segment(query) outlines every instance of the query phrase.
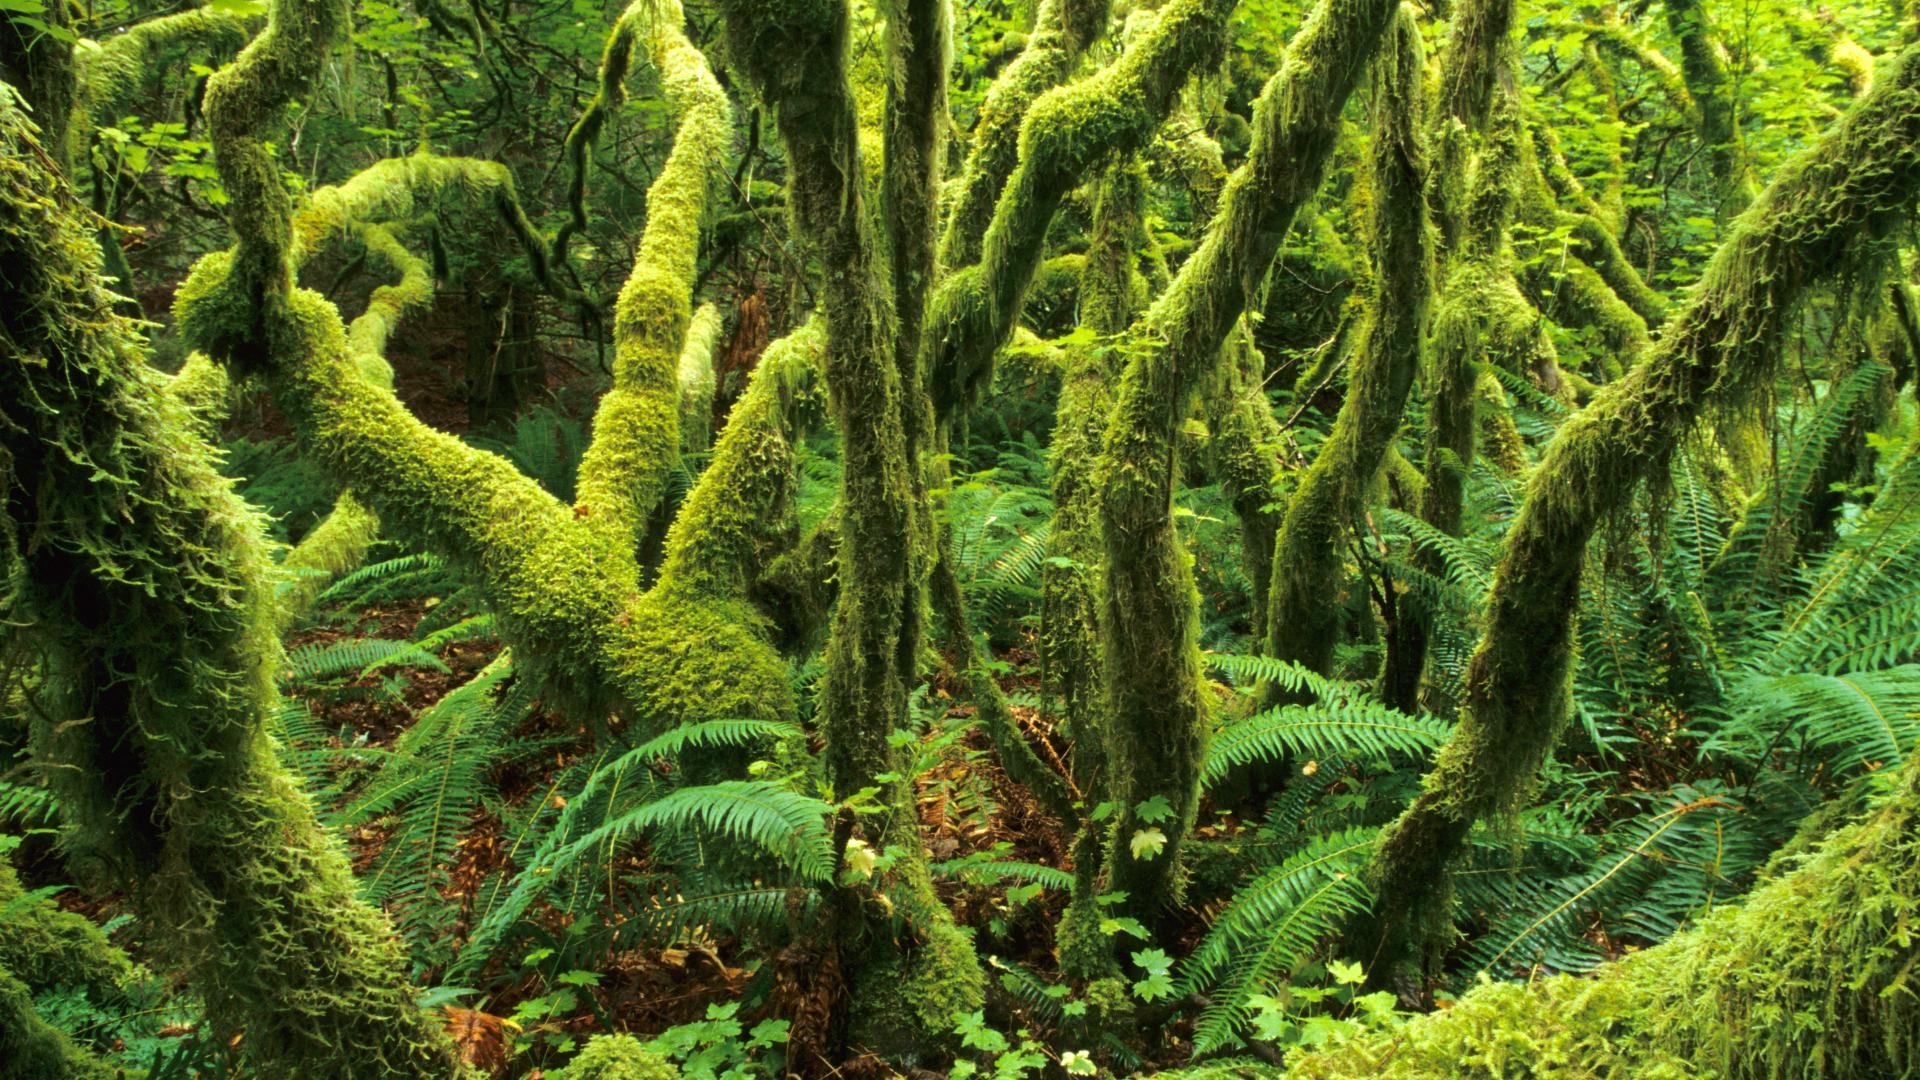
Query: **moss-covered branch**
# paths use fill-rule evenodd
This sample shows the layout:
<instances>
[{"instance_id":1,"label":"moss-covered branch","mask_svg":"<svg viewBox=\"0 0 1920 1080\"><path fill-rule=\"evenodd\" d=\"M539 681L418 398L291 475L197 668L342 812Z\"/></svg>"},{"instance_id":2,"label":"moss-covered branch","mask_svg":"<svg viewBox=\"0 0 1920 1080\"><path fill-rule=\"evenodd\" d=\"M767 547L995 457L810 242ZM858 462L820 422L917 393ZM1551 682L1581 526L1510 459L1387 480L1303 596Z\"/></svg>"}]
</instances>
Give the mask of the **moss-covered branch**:
<instances>
[{"instance_id":1,"label":"moss-covered branch","mask_svg":"<svg viewBox=\"0 0 1920 1080\"><path fill-rule=\"evenodd\" d=\"M208 6L156 17L135 24L101 42L83 39L73 48L78 91L71 119L71 136L76 147L84 146L97 122L117 122L122 111L145 89L143 82L156 60L177 47L194 46L225 55L239 49L259 26L261 20Z\"/></svg>"},{"instance_id":2,"label":"moss-covered branch","mask_svg":"<svg viewBox=\"0 0 1920 1080\"><path fill-rule=\"evenodd\" d=\"M1027 44L988 90L972 135L972 146L951 196L939 253L940 265L952 270L978 263L982 244L1002 189L1018 162L1021 124L1034 101L1043 93L1069 79L1084 49L1104 28L1108 18L1108 0L1042 0Z\"/></svg>"},{"instance_id":3,"label":"moss-covered branch","mask_svg":"<svg viewBox=\"0 0 1920 1080\"><path fill-rule=\"evenodd\" d=\"M717 379L714 361L716 350L721 343L724 326L718 308L709 302L696 309L689 324L677 366L677 381L679 393L680 450L683 455L705 452L712 442Z\"/></svg>"},{"instance_id":4,"label":"moss-covered branch","mask_svg":"<svg viewBox=\"0 0 1920 1080\"><path fill-rule=\"evenodd\" d=\"M1197 780L1207 725L1199 678L1197 603L1188 560L1172 521L1178 428L1188 416L1193 394L1215 370L1225 337L1244 311L1261 298L1265 276L1296 214L1317 189L1340 128L1340 115L1369 57L1376 51L1397 6L1392 0L1322 0L1292 41L1280 70L1268 81L1256 106L1253 146L1248 161L1230 175L1215 222L1168 290L1130 334L1130 354L1098 466L1105 555L1104 667L1113 792L1121 804L1109 866L1111 886L1127 893L1132 911L1152 916L1176 897L1180 848L1198 805ZM1137 807L1158 795L1175 813L1157 824L1168 842L1151 855L1130 846L1136 832L1157 826L1136 816Z\"/></svg>"},{"instance_id":5,"label":"moss-covered branch","mask_svg":"<svg viewBox=\"0 0 1920 1080\"><path fill-rule=\"evenodd\" d=\"M1739 126L1738 103L1722 46L1713 30L1709 14L1700 0L1667 0L1664 6L1669 27L1679 40L1682 74L1697 109L1697 132L1705 151L1722 218L1731 219L1751 203L1758 190L1750 158Z\"/></svg>"},{"instance_id":6,"label":"moss-covered branch","mask_svg":"<svg viewBox=\"0 0 1920 1080\"><path fill-rule=\"evenodd\" d=\"M1446 867L1475 820L1516 807L1526 796L1566 717L1572 622L1587 539L1688 434L1709 399L1749 392L1775 369L1783 327L1808 289L1844 265L1846 250L1863 234L1884 230L1909 212L1920 189L1920 66L1909 54L1814 147L1786 166L1715 254L1699 286L1647 361L1564 425L1532 475L1495 578L1485 635L1470 667L1465 710L1455 735L1442 750L1418 800L1386 834L1376 864L1386 963L1411 964L1424 946L1441 943L1449 914Z\"/></svg>"},{"instance_id":7,"label":"moss-covered branch","mask_svg":"<svg viewBox=\"0 0 1920 1080\"><path fill-rule=\"evenodd\" d=\"M1424 195L1427 167L1422 108L1424 53L1412 20L1400 20L1392 42L1377 65L1371 142L1373 298L1352 365L1346 396L1329 435L1289 501L1274 553L1268 631L1268 654L1328 675L1339 634L1338 588L1343 581L1341 541L1364 506L1365 496L1399 427L1414 377L1420 368L1432 280L1433 253Z\"/></svg>"},{"instance_id":8,"label":"moss-covered branch","mask_svg":"<svg viewBox=\"0 0 1920 1080\"><path fill-rule=\"evenodd\" d=\"M683 17L677 0L637 0L633 10L643 11L652 31L649 37L671 114L679 119L672 149L648 193L646 226L615 308L613 386L602 396L594 418L592 438L580 466L575 513L612 548L636 548L679 454L678 364L690 319L701 222L714 163L723 157L729 140L730 105L701 52L681 32Z\"/></svg>"},{"instance_id":9,"label":"moss-covered branch","mask_svg":"<svg viewBox=\"0 0 1920 1080\"><path fill-rule=\"evenodd\" d=\"M816 318L770 345L757 364L747 388L732 409L708 466L684 501L668 533L663 564L654 590L658 595L738 601L744 598L759 566L769 523L781 520L788 512L794 486L794 445L806 424L824 412L824 389L818 377L824 355L824 323Z\"/></svg>"},{"instance_id":10,"label":"moss-covered branch","mask_svg":"<svg viewBox=\"0 0 1920 1080\"><path fill-rule=\"evenodd\" d=\"M1228 18L1235 0L1172 0L1114 63L1085 78L1047 93L1034 103L1021 124L1020 161L999 198L983 242L980 262L948 275L934 297L924 340L930 355L926 368L937 416L949 417L990 381L993 359L1010 337L1039 263L1049 226L1064 197L1103 167L1142 147L1166 119L1188 77L1217 63L1225 48Z\"/></svg>"}]
</instances>

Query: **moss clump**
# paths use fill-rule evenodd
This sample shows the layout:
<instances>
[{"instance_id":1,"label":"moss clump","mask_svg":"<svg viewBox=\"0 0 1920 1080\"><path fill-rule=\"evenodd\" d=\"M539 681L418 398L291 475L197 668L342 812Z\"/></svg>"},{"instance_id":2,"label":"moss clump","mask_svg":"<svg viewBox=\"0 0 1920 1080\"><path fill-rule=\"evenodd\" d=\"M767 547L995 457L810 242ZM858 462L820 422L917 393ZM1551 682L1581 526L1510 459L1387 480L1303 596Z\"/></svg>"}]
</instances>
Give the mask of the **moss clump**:
<instances>
[{"instance_id":1,"label":"moss clump","mask_svg":"<svg viewBox=\"0 0 1920 1080\"><path fill-rule=\"evenodd\" d=\"M63 1032L49 1024L35 1012L32 994L29 987L0 966L0 1059L10 1076L41 1078L45 1080L111 1080L125 1076L122 1071L108 1066L78 1046Z\"/></svg>"},{"instance_id":2,"label":"moss clump","mask_svg":"<svg viewBox=\"0 0 1920 1080\"><path fill-rule=\"evenodd\" d=\"M97 1002L117 997L134 974L134 967L125 954L109 942L97 925L80 915L62 910L49 901L25 902L22 887L12 867L0 862L0 907L8 912L6 921L0 924L0 967L33 989L80 988Z\"/></svg>"},{"instance_id":3,"label":"moss clump","mask_svg":"<svg viewBox=\"0 0 1920 1080\"><path fill-rule=\"evenodd\" d=\"M678 1080L681 1074L678 1068L659 1055L646 1049L638 1039L628 1034L602 1034L593 1036L582 1050L556 1075L561 1080Z\"/></svg>"}]
</instances>

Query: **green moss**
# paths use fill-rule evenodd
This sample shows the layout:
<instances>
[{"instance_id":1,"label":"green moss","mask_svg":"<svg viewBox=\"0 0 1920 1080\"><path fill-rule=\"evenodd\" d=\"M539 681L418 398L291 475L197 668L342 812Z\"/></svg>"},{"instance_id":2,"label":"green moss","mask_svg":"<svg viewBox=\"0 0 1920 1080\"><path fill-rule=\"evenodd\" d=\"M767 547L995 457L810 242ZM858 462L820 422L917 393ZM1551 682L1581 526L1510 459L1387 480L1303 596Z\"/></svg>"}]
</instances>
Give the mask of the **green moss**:
<instances>
[{"instance_id":1,"label":"green moss","mask_svg":"<svg viewBox=\"0 0 1920 1080\"><path fill-rule=\"evenodd\" d=\"M213 362L203 353L191 354L168 384L167 391L196 421L196 432L204 441L217 442L219 431L227 416L232 384L224 367Z\"/></svg>"},{"instance_id":2,"label":"green moss","mask_svg":"<svg viewBox=\"0 0 1920 1080\"><path fill-rule=\"evenodd\" d=\"M291 577L280 594L279 616L282 627L290 625L310 610L317 599L335 580L360 566L381 532L378 515L350 493L343 493L327 516L305 535L288 553L281 563L281 571Z\"/></svg>"},{"instance_id":3,"label":"green moss","mask_svg":"<svg viewBox=\"0 0 1920 1080\"><path fill-rule=\"evenodd\" d=\"M158 61L186 46L218 53L230 53L241 47L261 20L208 6L152 18L129 27L99 43L85 38L75 44L73 54L78 93L70 121L74 146L83 148L92 135L95 121L116 122L147 84L146 77Z\"/></svg>"},{"instance_id":4,"label":"green moss","mask_svg":"<svg viewBox=\"0 0 1920 1080\"><path fill-rule=\"evenodd\" d=\"M881 235L865 209L857 105L849 85L847 9L829 0L803 0L773 7L732 0L723 5L735 62L776 113L790 164L789 200L797 230L826 269L821 283L826 332L825 376L830 411L840 433L843 477L839 503L839 593L832 617L817 711L824 721L826 772L839 795L878 786L898 823L874 847L897 844L906 855L889 874L893 900L928 947L903 957L888 928L871 918L849 920L834 929L856 995L888 992L865 974L898 963L933 963L926 978L902 967L912 994L942 994L930 1004L915 1001L889 1018L907 1039L931 1042L951 1025L951 1013L933 1014L956 1000L978 1001L983 979L969 941L952 933L951 916L933 895L906 783L878 779L900 771L889 735L906 724L906 690L917 674L925 617L923 594L934 543L920 456L932 431L918 388L917 364L903 362ZM945 29L919 22L912 36L890 36L890 49L930 49ZM896 51L891 61L897 69L911 61ZM866 939L857 951L842 934Z\"/></svg>"},{"instance_id":5,"label":"green moss","mask_svg":"<svg viewBox=\"0 0 1920 1080\"><path fill-rule=\"evenodd\" d=\"M762 356L743 395L733 407L709 465L685 500L668 536L665 559L655 591L660 594L736 598L744 596L761 561L762 545L770 538L772 524L788 515L795 484L793 446L801 431L822 413L824 393L819 378L825 343L824 322L813 319L793 333L771 344Z\"/></svg>"},{"instance_id":6,"label":"green moss","mask_svg":"<svg viewBox=\"0 0 1920 1080\"><path fill-rule=\"evenodd\" d=\"M1704 5L1697 0L1671 0L1665 6L1667 26L1680 42L1682 76L1697 108L1698 136L1717 189L1720 218L1730 219L1746 208L1757 195L1758 187L1740 129L1734 81Z\"/></svg>"},{"instance_id":7,"label":"green moss","mask_svg":"<svg viewBox=\"0 0 1920 1080\"><path fill-rule=\"evenodd\" d=\"M664 1058L646 1049L638 1039L628 1034L594 1035L582 1050L571 1059L565 1068L557 1072L558 1080L678 1080L681 1071Z\"/></svg>"}]
</instances>

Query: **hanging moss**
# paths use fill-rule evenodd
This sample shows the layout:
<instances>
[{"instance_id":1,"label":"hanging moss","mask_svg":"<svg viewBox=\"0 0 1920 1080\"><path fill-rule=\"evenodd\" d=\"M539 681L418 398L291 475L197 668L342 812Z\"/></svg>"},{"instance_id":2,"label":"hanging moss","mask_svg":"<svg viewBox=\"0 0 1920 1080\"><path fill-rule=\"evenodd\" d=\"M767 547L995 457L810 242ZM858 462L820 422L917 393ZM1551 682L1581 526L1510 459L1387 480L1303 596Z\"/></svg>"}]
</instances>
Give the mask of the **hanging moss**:
<instances>
[{"instance_id":1,"label":"hanging moss","mask_svg":"<svg viewBox=\"0 0 1920 1080\"><path fill-rule=\"evenodd\" d=\"M1843 253L1862 235L1884 230L1908 211L1920 185L1920 66L1905 56L1832 132L1785 167L1716 252L1699 285L1647 361L1566 422L1534 469L1495 575L1484 637L1469 669L1466 707L1456 732L1439 754L1419 799L1385 835L1375 867L1386 966L1405 966L1446 941L1449 909L1446 867L1474 821L1521 806L1565 719L1572 650L1571 623L1587 541L1603 519L1626 501L1640 481L1659 472L1712 398L1736 398L1772 376L1783 328L1808 289L1844 264Z\"/></svg>"},{"instance_id":2,"label":"hanging moss","mask_svg":"<svg viewBox=\"0 0 1920 1080\"><path fill-rule=\"evenodd\" d=\"M447 1044L415 1005L398 946L382 915L358 900L344 855L274 754L264 723L275 704L270 572L262 524L214 469L214 451L190 436L193 421L145 362L143 348L99 286L97 251L63 182L46 170L16 107L0 102L0 289L42 300L0 314L0 350L23 361L0 366L4 484L11 492L6 529L20 586L4 600L12 641L27 639L46 657L33 740L69 826L62 839L76 875L128 889L153 927L158 959L184 972L222 1034L241 1040L255 1069L319 1076L390 1075L445 1076L454 1069Z\"/></svg>"},{"instance_id":3,"label":"hanging moss","mask_svg":"<svg viewBox=\"0 0 1920 1080\"><path fill-rule=\"evenodd\" d=\"M1433 253L1424 195L1427 182L1422 108L1424 53L1413 18L1403 15L1395 24L1391 42L1376 65L1371 150L1374 293L1350 375L1347 395L1327 438L1290 499L1273 554L1271 605L1267 620L1268 655L1330 675L1341 623L1342 541L1364 507L1366 495L1401 424L1414 376L1420 368L1432 282Z\"/></svg>"},{"instance_id":4,"label":"hanging moss","mask_svg":"<svg viewBox=\"0 0 1920 1080\"><path fill-rule=\"evenodd\" d=\"M703 304L692 316L678 364L677 381L679 389L680 451L685 454L706 452L712 442L714 402L717 388L713 354L720 343L723 327L718 309L711 304Z\"/></svg>"},{"instance_id":5,"label":"hanging moss","mask_svg":"<svg viewBox=\"0 0 1920 1080\"><path fill-rule=\"evenodd\" d=\"M695 276L700 229L713 167L727 149L731 108L702 53L684 37L678 0L640 0L648 14L651 44L671 114L678 118L673 147L647 195L647 219L634 261L615 307L613 385L599 401L590 442L580 465L575 513L611 547L637 547L679 454L678 365L692 315L691 293Z\"/></svg>"},{"instance_id":6,"label":"hanging moss","mask_svg":"<svg viewBox=\"0 0 1920 1080\"><path fill-rule=\"evenodd\" d=\"M1105 582L1102 656L1113 795L1120 805L1108 866L1111 887L1127 893L1130 911L1151 917L1178 898L1180 849L1194 818L1207 720L1199 684L1198 604L1187 556L1173 527L1172 497L1178 470L1175 440L1195 392L1212 375L1228 332L1247 308L1261 300L1262 282L1297 211L1317 189L1339 129L1341 110L1398 5L1386 0L1323 0L1295 36L1280 70L1266 85L1256 106L1253 144L1248 161L1229 177L1218 216L1171 286L1129 335L1127 364L1095 474L1103 522ZM1168 841L1152 856L1135 855L1131 838L1147 828L1158 828ZM1168 821L1143 822L1135 810L1157 795L1174 811Z\"/></svg>"},{"instance_id":7,"label":"hanging moss","mask_svg":"<svg viewBox=\"0 0 1920 1080\"><path fill-rule=\"evenodd\" d=\"M40 11L34 25L16 15L0 23L0 71L7 71L7 84L21 96L39 126L45 147L61 172L71 174L72 164L71 126L78 91L71 24L73 13L62 5L51 5Z\"/></svg>"}]
</instances>

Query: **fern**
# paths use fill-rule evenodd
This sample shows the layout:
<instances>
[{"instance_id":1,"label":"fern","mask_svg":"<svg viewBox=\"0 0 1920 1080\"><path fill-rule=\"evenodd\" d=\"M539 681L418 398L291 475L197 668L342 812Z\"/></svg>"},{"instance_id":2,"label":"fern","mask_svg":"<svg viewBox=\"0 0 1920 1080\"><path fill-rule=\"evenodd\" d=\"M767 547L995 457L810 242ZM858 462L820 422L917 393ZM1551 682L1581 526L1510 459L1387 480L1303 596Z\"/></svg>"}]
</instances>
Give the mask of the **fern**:
<instances>
[{"instance_id":1,"label":"fern","mask_svg":"<svg viewBox=\"0 0 1920 1080\"><path fill-rule=\"evenodd\" d=\"M468 436L469 443L505 458L562 502L574 501L578 470L588 442L587 425L548 406L539 406L515 420L509 439Z\"/></svg>"},{"instance_id":2,"label":"fern","mask_svg":"<svg viewBox=\"0 0 1920 1080\"><path fill-rule=\"evenodd\" d=\"M1365 908L1372 898L1360 871L1378 843L1378 829L1358 828L1318 838L1239 889L1182 967L1180 990L1188 995L1215 987L1194 1029L1194 1051L1197 1056L1230 1045L1249 1014L1248 998L1266 991L1312 956L1324 940L1336 933L1342 922Z\"/></svg>"},{"instance_id":3,"label":"fern","mask_svg":"<svg viewBox=\"0 0 1920 1080\"><path fill-rule=\"evenodd\" d=\"M1216 733L1208 747L1200 781L1206 787L1243 765L1292 757L1319 760L1384 759L1397 754L1421 759L1444 742L1450 731L1448 724L1431 717L1411 717L1373 701L1335 698L1310 705L1284 705L1231 724Z\"/></svg>"},{"instance_id":4,"label":"fern","mask_svg":"<svg viewBox=\"0 0 1920 1080\"><path fill-rule=\"evenodd\" d=\"M1814 498L1821 494L1815 483L1853 417L1891 371L1883 365L1870 363L1860 366L1828 390L1811 419L1791 440L1789 453L1767 489L1754 498L1702 581L1722 610L1732 611L1754 598L1767 596L1797 547L1793 528Z\"/></svg>"},{"instance_id":5,"label":"fern","mask_svg":"<svg viewBox=\"0 0 1920 1080\"><path fill-rule=\"evenodd\" d=\"M991 884L1009 880L1039 884L1046 888L1066 893L1072 888L1074 879L1070 872L1039 864L994 858L989 852L930 865L929 869L937 877L954 878L975 884Z\"/></svg>"},{"instance_id":6,"label":"fern","mask_svg":"<svg viewBox=\"0 0 1920 1080\"><path fill-rule=\"evenodd\" d=\"M618 755L563 775L536 806L529 836L515 840L510 856L530 841L534 848L517 877L504 882L483 902L471 939L455 960L447 979L465 978L478 971L528 910L551 892L560 881L570 879L566 910L577 911L591 891L571 872L594 847L611 848L634 833L651 829L671 834L699 827L741 839L769 854L803 880L821 880L830 872L834 856L824 822L830 807L770 783L732 781L709 787L686 788L662 795L650 768L656 762L692 747L747 745L761 740L792 738L800 733L793 725L757 720L717 720L677 728ZM547 806L563 806L552 826L541 828L538 820Z\"/></svg>"},{"instance_id":7,"label":"fern","mask_svg":"<svg viewBox=\"0 0 1920 1080\"><path fill-rule=\"evenodd\" d=\"M1730 724L1707 743L1707 750L1755 762L1770 749L1791 750L1808 755L1843 775L1871 771L1901 762L1920 744L1920 663L1882 670L1836 675L1808 673L1747 679L1734 692L1736 718L1742 722Z\"/></svg>"},{"instance_id":8,"label":"fern","mask_svg":"<svg viewBox=\"0 0 1920 1080\"><path fill-rule=\"evenodd\" d=\"M1819 670L1830 673L1893 665L1920 658L1920 446L1902 456L1861 521L1803 574L1804 595L1785 606L1774 641L1752 661L1761 670Z\"/></svg>"},{"instance_id":9,"label":"fern","mask_svg":"<svg viewBox=\"0 0 1920 1080\"><path fill-rule=\"evenodd\" d=\"M312 683L350 673L353 679L363 678L379 669L396 666L418 668L444 673L450 670L440 658L418 644L409 641L374 638L350 638L301 646L288 651L287 660L290 678L297 683Z\"/></svg>"},{"instance_id":10,"label":"fern","mask_svg":"<svg viewBox=\"0 0 1920 1080\"><path fill-rule=\"evenodd\" d=\"M1631 818L1625 827L1626 837L1583 865L1577 872L1556 879L1524 874L1512 877L1505 892L1509 912L1470 949L1467 971L1497 975L1519 963L1529 967L1540 961L1560 970L1588 970L1606 958L1583 937L1580 918L1626 893L1644 890L1671 856L1662 843L1693 814L1724 807L1718 799L1702 798L1653 814Z\"/></svg>"}]
</instances>

